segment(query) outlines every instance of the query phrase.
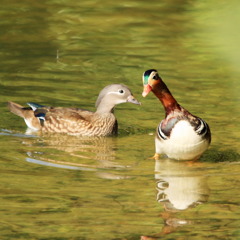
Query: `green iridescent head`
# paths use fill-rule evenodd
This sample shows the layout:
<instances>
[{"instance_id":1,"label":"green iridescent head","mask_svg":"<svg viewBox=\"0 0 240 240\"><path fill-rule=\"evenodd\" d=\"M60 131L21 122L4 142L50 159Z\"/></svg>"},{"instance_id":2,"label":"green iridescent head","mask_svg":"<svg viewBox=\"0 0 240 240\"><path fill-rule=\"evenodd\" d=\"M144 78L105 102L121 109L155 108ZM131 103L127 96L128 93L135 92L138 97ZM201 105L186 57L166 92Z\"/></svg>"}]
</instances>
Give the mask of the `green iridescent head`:
<instances>
[{"instance_id":1,"label":"green iridescent head","mask_svg":"<svg viewBox=\"0 0 240 240\"><path fill-rule=\"evenodd\" d=\"M151 69L146 71L145 71L143 75L143 80L144 90L142 94L144 97L151 91L152 91L154 85L156 85L161 79L158 74L157 70L153 69Z\"/></svg>"},{"instance_id":2,"label":"green iridescent head","mask_svg":"<svg viewBox=\"0 0 240 240\"><path fill-rule=\"evenodd\" d=\"M154 80L159 80L160 78L157 72L158 71L154 69L150 69L150 70L145 71L143 75L143 84L145 85L149 84L151 79Z\"/></svg>"}]
</instances>

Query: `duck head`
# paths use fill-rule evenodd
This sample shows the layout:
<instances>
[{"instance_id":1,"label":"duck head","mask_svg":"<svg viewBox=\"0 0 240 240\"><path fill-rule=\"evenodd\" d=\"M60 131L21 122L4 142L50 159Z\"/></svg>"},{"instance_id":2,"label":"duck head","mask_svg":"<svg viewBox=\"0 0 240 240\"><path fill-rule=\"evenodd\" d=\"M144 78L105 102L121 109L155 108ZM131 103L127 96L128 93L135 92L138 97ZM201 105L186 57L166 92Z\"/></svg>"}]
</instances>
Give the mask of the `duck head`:
<instances>
[{"instance_id":1,"label":"duck head","mask_svg":"<svg viewBox=\"0 0 240 240\"><path fill-rule=\"evenodd\" d=\"M150 91L152 91L154 87L162 81L162 80L158 74L157 70L153 69L152 69L145 71L143 75L143 83L144 89L142 95L144 97L146 97Z\"/></svg>"},{"instance_id":2,"label":"duck head","mask_svg":"<svg viewBox=\"0 0 240 240\"><path fill-rule=\"evenodd\" d=\"M112 111L115 105L128 102L140 105L141 103L137 101L132 94L132 93L128 87L122 84L113 84L106 86L100 93L97 100L95 105L97 109L98 112L107 112Z\"/></svg>"}]
</instances>

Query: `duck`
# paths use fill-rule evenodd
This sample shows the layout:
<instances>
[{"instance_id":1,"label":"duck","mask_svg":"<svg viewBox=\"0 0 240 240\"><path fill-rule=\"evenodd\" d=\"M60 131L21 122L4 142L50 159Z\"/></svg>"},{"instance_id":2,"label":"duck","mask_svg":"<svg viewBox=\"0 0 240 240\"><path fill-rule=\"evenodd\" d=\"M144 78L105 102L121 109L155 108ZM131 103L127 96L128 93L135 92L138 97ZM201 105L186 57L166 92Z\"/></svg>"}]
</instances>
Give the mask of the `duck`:
<instances>
[{"instance_id":1,"label":"duck","mask_svg":"<svg viewBox=\"0 0 240 240\"><path fill-rule=\"evenodd\" d=\"M161 121L157 127L155 137L155 152L154 159L159 159L161 155L164 155L171 159L180 160L195 160L199 159L209 146L211 141L211 134L209 125L203 119L192 114L178 103L171 93L167 86L159 75L156 69L149 69L143 73L143 89L142 96L145 97L151 92L159 99L163 106L165 111L165 118Z\"/></svg>"},{"instance_id":2,"label":"duck","mask_svg":"<svg viewBox=\"0 0 240 240\"><path fill-rule=\"evenodd\" d=\"M131 103L139 105L141 104L133 95L130 89L126 85L120 84L112 84L103 88L100 92L95 104L96 110L95 112L77 108L73 108L53 107L45 106L31 102L27 103L30 107L24 107L14 102L8 102L8 107L11 112L23 118L29 129L36 131L55 133L66 133L71 135L88 136L105 136L116 135L118 132L118 123L114 113L114 108L117 104L126 103Z\"/></svg>"}]
</instances>

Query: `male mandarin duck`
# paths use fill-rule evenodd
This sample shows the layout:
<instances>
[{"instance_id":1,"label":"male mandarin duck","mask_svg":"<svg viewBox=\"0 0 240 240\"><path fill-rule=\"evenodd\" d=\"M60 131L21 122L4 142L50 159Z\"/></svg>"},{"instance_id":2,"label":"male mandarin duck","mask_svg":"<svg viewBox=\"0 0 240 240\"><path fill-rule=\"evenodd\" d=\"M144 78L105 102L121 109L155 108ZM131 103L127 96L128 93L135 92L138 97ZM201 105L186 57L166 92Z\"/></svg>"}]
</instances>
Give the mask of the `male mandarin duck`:
<instances>
[{"instance_id":1,"label":"male mandarin duck","mask_svg":"<svg viewBox=\"0 0 240 240\"><path fill-rule=\"evenodd\" d=\"M105 87L100 93L96 102L96 112L89 111L77 108L48 107L32 103L28 103L29 107L25 107L13 102L8 102L8 106L11 112L23 118L29 128L36 131L39 130L46 132L66 133L74 135L89 136L105 136L117 134L118 126L117 120L113 113L115 105L122 103L129 102L135 104L140 104L133 96L130 90L127 86L120 84L113 84Z\"/></svg>"},{"instance_id":2,"label":"male mandarin duck","mask_svg":"<svg viewBox=\"0 0 240 240\"><path fill-rule=\"evenodd\" d=\"M156 152L154 156L155 159L159 158L159 155L164 154L169 158L179 160L195 160L199 158L208 147L211 141L211 136L210 129L207 123L202 119L198 117L193 115L179 104L176 100L172 95L168 88L161 78L158 73L156 69L151 69L144 72L143 77L143 81L144 89L142 94L144 98L151 90L155 95L161 102L165 110L165 118L161 121L156 130L155 145Z\"/></svg>"}]
</instances>

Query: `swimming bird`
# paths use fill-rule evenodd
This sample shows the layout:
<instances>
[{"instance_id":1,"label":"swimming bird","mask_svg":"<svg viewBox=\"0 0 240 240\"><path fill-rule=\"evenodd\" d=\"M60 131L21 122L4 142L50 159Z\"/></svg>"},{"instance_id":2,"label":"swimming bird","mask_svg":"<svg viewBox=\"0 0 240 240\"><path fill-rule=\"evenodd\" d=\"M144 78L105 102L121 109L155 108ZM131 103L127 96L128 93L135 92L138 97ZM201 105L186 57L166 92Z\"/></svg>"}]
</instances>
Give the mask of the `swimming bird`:
<instances>
[{"instance_id":1,"label":"swimming bird","mask_svg":"<svg viewBox=\"0 0 240 240\"><path fill-rule=\"evenodd\" d=\"M127 102L135 104L140 104L133 96L129 88L122 84L112 84L105 87L100 93L95 104L96 108L96 112L75 108L49 107L33 103L28 103L29 107L25 107L13 102L8 102L8 107L12 113L24 118L25 122L29 128L35 131L41 130L42 132L46 132L67 133L72 135L91 136L105 136L117 134L118 128L118 123L116 118L114 115L114 109L115 105Z\"/></svg>"},{"instance_id":2,"label":"swimming bird","mask_svg":"<svg viewBox=\"0 0 240 240\"><path fill-rule=\"evenodd\" d=\"M155 153L154 158L158 159L161 154L165 154L168 158L180 160L195 160L199 158L208 147L211 141L211 136L210 129L207 123L202 119L198 117L193 115L187 110L180 105L173 96L168 88L161 78L158 73L156 69L151 69L144 72L143 77L143 83L144 89L142 94L144 98L148 93L152 91L155 95L161 102L165 110L165 119L162 120L158 126L156 131L155 142Z\"/></svg>"}]
</instances>

